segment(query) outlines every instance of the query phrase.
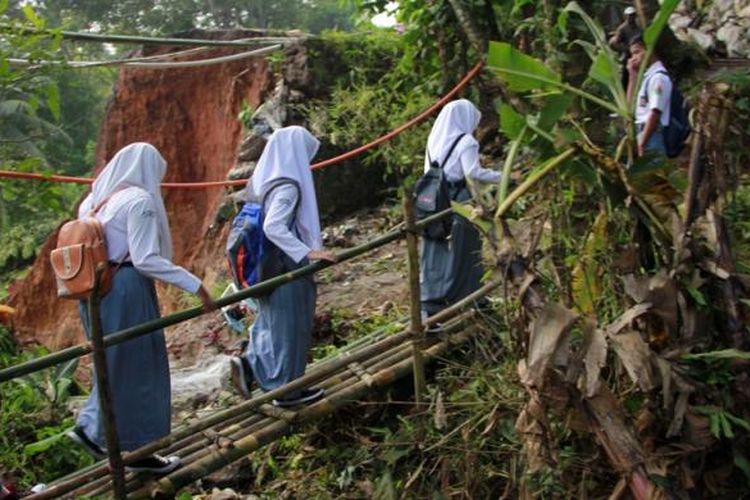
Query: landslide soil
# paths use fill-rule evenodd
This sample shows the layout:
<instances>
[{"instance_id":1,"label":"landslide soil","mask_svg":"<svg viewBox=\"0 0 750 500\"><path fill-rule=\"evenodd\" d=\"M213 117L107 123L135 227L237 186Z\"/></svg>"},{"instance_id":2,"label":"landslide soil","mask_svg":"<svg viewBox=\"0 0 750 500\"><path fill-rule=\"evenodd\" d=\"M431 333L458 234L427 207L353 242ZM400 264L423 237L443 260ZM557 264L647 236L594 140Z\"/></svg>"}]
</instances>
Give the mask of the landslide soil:
<instances>
[{"instance_id":1,"label":"landslide soil","mask_svg":"<svg viewBox=\"0 0 750 500\"><path fill-rule=\"evenodd\" d=\"M256 108L273 86L274 77L265 58L251 58L219 65L158 71L147 69L123 69L120 73L110 101L97 146L96 172L122 147L132 142L143 141L153 143L169 163L165 182L179 182L223 180L235 164L238 145L242 137L242 127L236 118L244 101ZM14 287L8 303L18 311L13 320L14 333L20 343L41 343L54 350L78 343L83 339L75 302L58 299L48 256L56 241L56 232L45 243L25 280ZM227 225L215 231L214 218L225 194L223 188L194 190L167 190L164 196L172 231L175 261L213 284L223 263L217 256L222 255ZM174 310L181 293L167 287L159 287L163 313ZM206 58L235 53L235 49L213 49L202 54ZM258 36L250 33L221 33L222 37L235 38ZM143 56L156 53L155 49L144 49Z\"/></svg>"}]
</instances>

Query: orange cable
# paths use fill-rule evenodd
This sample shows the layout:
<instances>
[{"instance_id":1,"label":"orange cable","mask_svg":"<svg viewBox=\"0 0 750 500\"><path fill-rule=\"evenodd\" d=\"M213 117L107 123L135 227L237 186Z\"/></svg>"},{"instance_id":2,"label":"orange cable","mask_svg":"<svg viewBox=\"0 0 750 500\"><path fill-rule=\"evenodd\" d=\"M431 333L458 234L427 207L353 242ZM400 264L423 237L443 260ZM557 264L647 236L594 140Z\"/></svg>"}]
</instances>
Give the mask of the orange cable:
<instances>
[{"instance_id":1,"label":"orange cable","mask_svg":"<svg viewBox=\"0 0 750 500\"><path fill-rule=\"evenodd\" d=\"M456 86L438 101L414 118L388 133L369 143L330 159L319 162L311 165L311 169L315 170L331 166L358 155L392 139L407 129L423 121L450 100L478 74L484 64L482 60L472 68ZM47 175L41 174L0 170L0 178L30 179L53 182L87 184L91 184L94 180L93 178L77 177L58 175ZM238 186L246 184L247 179L196 182L183 182L179 183L171 182L161 183L162 188L199 189L215 187Z\"/></svg>"}]
</instances>

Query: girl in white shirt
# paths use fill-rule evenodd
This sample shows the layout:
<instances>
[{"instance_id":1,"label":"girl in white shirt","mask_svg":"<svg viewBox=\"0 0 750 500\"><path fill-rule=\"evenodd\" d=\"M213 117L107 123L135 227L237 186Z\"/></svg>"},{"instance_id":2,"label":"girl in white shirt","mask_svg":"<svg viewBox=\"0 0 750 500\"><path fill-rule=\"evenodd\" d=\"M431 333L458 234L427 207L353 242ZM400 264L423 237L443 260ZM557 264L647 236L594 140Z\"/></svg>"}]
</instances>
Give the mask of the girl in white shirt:
<instances>
[{"instance_id":1,"label":"girl in white shirt","mask_svg":"<svg viewBox=\"0 0 750 500\"><path fill-rule=\"evenodd\" d=\"M183 268L172 263L172 246L169 226L160 190L160 183L166 171L166 163L156 148L146 143L133 143L120 150L94 181L92 191L79 207L79 218L86 216L93 208L101 206L95 216L103 224L110 264L116 269L111 290L101 299L101 318L104 336L161 317L153 280L157 279L198 295L207 310L213 309L213 302L198 278ZM123 450L131 451L170 433L171 399L169 367L164 335L161 329L146 335L106 348L107 366L120 445ZM67 434L99 459L105 455L104 429L95 379L92 391L78 417L76 427ZM180 462L178 457L165 458L153 455L127 466L129 471L166 473L176 468ZM89 328L86 310L82 302L80 310L82 321L88 337Z\"/></svg>"},{"instance_id":2,"label":"girl in white shirt","mask_svg":"<svg viewBox=\"0 0 750 500\"><path fill-rule=\"evenodd\" d=\"M459 215L454 215L450 238L442 240L423 239L421 258L421 303L423 317L432 315L463 298L479 288L483 270L481 259L482 244L479 234L471 223ZM429 135L425 155L425 172L433 161L443 166L444 175L449 184L449 192L452 200L461 202L472 198L466 183L466 178L485 183L498 183L501 176L499 172L481 167L479 161L479 144L472 135L479 123L481 114L471 102L464 98L447 104L440 112Z\"/></svg>"},{"instance_id":3,"label":"girl in white shirt","mask_svg":"<svg viewBox=\"0 0 750 500\"><path fill-rule=\"evenodd\" d=\"M263 229L266 236L279 250L278 254L286 271L309 264L310 260L323 259L335 262L336 256L332 252L323 250L317 202L310 164L319 147L319 141L301 126L290 126L275 131L270 137L247 188L248 198L263 201L264 222ZM269 391L295 380L304 374L309 348L311 344L316 295L316 286L311 276L306 276L276 288L270 294L258 299L258 314L251 329L247 352L242 356L231 359L232 379L238 391L249 398L253 379L262 390ZM277 406L290 406L315 401L324 395L322 389L309 388L300 390L274 402Z\"/></svg>"}]
</instances>

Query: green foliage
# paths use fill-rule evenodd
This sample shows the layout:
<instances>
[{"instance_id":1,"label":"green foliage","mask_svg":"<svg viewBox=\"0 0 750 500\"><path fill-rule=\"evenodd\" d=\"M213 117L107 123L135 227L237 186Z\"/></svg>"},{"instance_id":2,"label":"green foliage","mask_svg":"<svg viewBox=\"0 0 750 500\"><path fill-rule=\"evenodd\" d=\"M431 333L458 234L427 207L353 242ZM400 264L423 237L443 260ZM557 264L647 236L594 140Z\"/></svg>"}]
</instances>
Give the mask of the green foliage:
<instances>
[{"instance_id":1,"label":"green foliage","mask_svg":"<svg viewBox=\"0 0 750 500\"><path fill-rule=\"evenodd\" d=\"M729 412L720 408L711 406L696 406L692 408L700 413L709 417L709 428L712 435L719 439L723 437L732 440L735 436L734 428L740 428L750 432L750 422L741 418L737 417Z\"/></svg>"},{"instance_id":2,"label":"green foliage","mask_svg":"<svg viewBox=\"0 0 750 500\"><path fill-rule=\"evenodd\" d=\"M317 423L314 430L300 440L272 445L253 455L253 468L256 475L255 488L267 494L283 492L291 497L322 498L428 498L434 495L446 498L463 491L467 498L490 498L499 493L507 482L517 479L512 457L521 450L513 426L516 413L523 399L523 390L517 384L514 361L506 356L492 357L502 351L500 334L486 330L474 342L450 356L452 360L439 364L425 406L413 407L408 377L386 395L386 405L369 400L354 402L333 417Z\"/></svg>"},{"instance_id":3,"label":"green foliage","mask_svg":"<svg viewBox=\"0 0 750 500\"><path fill-rule=\"evenodd\" d=\"M156 3L146 0L95 1L61 0L41 0L37 3L41 13L57 25L67 24L75 28L86 28L93 24L100 26L102 30L123 33L171 34L196 28L213 29L224 29L240 27L256 28L297 29L318 33L325 29L351 29L354 9L350 2L337 0L215 0L208 2L193 0L163 0Z\"/></svg>"},{"instance_id":4,"label":"green foliage","mask_svg":"<svg viewBox=\"0 0 750 500\"><path fill-rule=\"evenodd\" d=\"M252 125L252 117L255 111L251 105L245 100L242 100L241 107L239 112L237 118L246 130L251 129Z\"/></svg>"},{"instance_id":5,"label":"green foliage","mask_svg":"<svg viewBox=\"0 0 750 500\"><path fill-rule=\"evenodd\" d=\"M73 446L63 433L73 425L73 419L66 406L71 392L77 388L73 381L73 376L77 363L71 362L50 370L0 384L0 427L3 431L0 435L0 476L17 481L21 488L28 488L39 482L45 482L94 462L79 446ZM10 334L0 326L0 369L46 354L45 350L40 348L23 354L17 354L16 347Z\"/></svg>"},{"instance_id":6,"label":"green foliage","mask_svg":"<svg viewBox=\"0 0 750 500\"><path fill-rule=\"evenodd\" d=\"M341 65L344 78L339 79L330 95L325 99L304 105L300 110L307 120L314 134L326 137L335 147L345 150L367 143L399 126L414 117L434 102L435 97L415 74L392 68L390 64L396 61L401 53L401 41L392 34L378 33L368 38L366 43L355 42L340 35L328 34L326 40L332 42L338 58L337 65ZM404 176L421 169L424 146L429 129L429 123L423 123L387 142L368 153L364 160L366 164L378 163L387 165L389 172Z\"/></svg>"},{"instance_id":7,"label":"green foliage","mask_svg":"<svg viewBox=\"0 0 750 500\"><path fill-rule=\"evenodd\" d=\"M28 172L79 174L86 173L92 162L91 146L103 114L105 98L113 72L98 70L84 73L67 71L62 65L46 64L20 69L8 64L7 60L11 57L57 63L62 59L60 31L52 30L52 36L30 35L21 32L26 27L45 28L48 23L27 4L14 15L13 11L0 11L0 21L5 25L3 42L0 46L0 163L4 169ZM34 258L41 243L69 211L84 190L81 186L25 181L4 181L0 187L0 233L4 242L0 252L0 297L4 297L8 282Z\"/></svg>"}]
</instances>

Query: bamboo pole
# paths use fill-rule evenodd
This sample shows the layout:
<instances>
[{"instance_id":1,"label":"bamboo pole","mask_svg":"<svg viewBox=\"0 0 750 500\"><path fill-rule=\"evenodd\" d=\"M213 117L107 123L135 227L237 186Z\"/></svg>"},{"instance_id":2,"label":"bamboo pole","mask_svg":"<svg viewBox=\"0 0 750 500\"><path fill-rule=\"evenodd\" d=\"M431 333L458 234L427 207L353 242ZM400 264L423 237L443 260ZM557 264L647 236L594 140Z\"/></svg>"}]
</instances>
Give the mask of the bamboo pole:
<instances>
[{"instance_id":1,"label":"bamboo pole","mask_svg":"<svg viewBox=\"0 0 750 500\"><path fill-rule=\"evenodd\" d=\"M372 374L371 382L363 381L354 373L347 370L348 377L344 379L328 379L321 386L326 387L328 391L325 398L313 406L321 405L316 411L324 415L341 404L331 405L330 401L336 401L342 398L341 393L356 384L362 382L371 387L378 373L411 358L410 345L404 344L395 346L383 353L363 361L363 366ZM230 444L224 445L205 439L181 449L174 449L168 454L177 454L181 456L185 465L216 454L215 448L221 449L234 446L234 442L254 433L271 424L274 420L263 415L256 414L242 422L230 424L216 432L217 437L224 438ZM431 343L428 348L443 339L450 343L456 342L450 335L459 334L464 326L463 319L473 315L470 310L445 323L444 338L432 336L427 339ZM75 496L93 496L105 494L109 489L106 477L86 485L70 493ZM128 491L132 492L138 490L142 496L147 494L143 490L143 485L137 475L130 475L128 483ZM291 426L286 430L291 430L296 422L286 422ZM381 376L381 383L387 383L386 379ZM344 404L351 401L345 398Z\"/></svg>"},{"instance_id":2,"label":"bamboo pole","mask_svg":"<svg viewBox=\"0 0 750 500\"><path fill-rule=\"evenodd\" d=\"M207 428L218 425L227 420L245 414L261 404L317 382L324 379L329 375L347 367L351 362L369 359L399 344L408 338L408 331L387 337L378 342L351 353L345 352L337 359L332 361L325 367L311 371L302 377L280 388L242 403L232 408L214 414L204 419L179 429L171 434L124 455L123 460L126 464L154 453ZM41 499L56 498L66 494L105 474L107 470L105 465L101 464L91 469L85 469L86 473L69 475L47 489L28 498L32 499ZM499 286L500 280L493 284L489 283L459 302L447 308L424 322L428 325L433 324L437 321L443 322L451 318L455 318L454 324L457 328L465 319L471 316L471 312L460 313L465 306ZM447 330L452 325L446 325Z\"/></svg>"},{"instance_id":3,"label":"bamboo pole","mask_svg":"<svg viewBox=\"0 0 750 500\"><path fill-rule=\"evenodd\" d=\"M499 204L495 214L496 219L501 218L510 208L515 202L519 198L536 185L538 181L554 169L558 167L574 155L577 151L577 147L571 147L557 156L552 158L543 164L537 169L529 174L526 180L519 185L512 193Z\"/></svg>"},{"instance_id":4,"label":"bamboo pole","mask_svg":"<svg viewBox=\"0 0 750 500\"><path fill-rule=\"evenodd\" d=\"M100 300L99 293L101 276L104 270L101 266L96 270L94 290L88 301L88 310L89 324L93 349L93 358L96 377L97 390L101 413L100 417L103 419L108 458L115 498L121 500L127 497L125 487L124 466L120 452L120 448L116 425L116 417L112 403L111 387L109 382L100 311Z\"/></svg>"},{"instance_id":5,"label":"bamboo pole","mask_svg":"<svg viewBox=\"0 0 750 500\"><path fill-rule=\"evenodd\" d=\"M417 235L415 225L415 214L411 189L406 189L403 198L403 208L405 221L409 280L410 311L411 315L410 327L411 343L414 367L414 398L416 404L421 404L426 390L426 385L424 369L424 361L422 355L422 345L424 338L424 330L421 319L421 306L419 257Z\"/></svg>"},{"instance_id":6,"label":"bamboo pole","mask_svg":"<svg viewBox=\"0 0 750 500\"><path fill-rule=\"evenodd\" d=\"M18 28L3 22L0 26L0 31L13 31L21 34L36 35L59 36L64 39L110 43L136 44L143 45L195 46L232 47L245 47L255 45L259 43L276 43L285 41L305 39L310 36L299 37L279 36L254 37L249 39L235 40L221 40L166 37L151 37L131 35L120 35L65 31L61 30L40 29L24 27Z\"/></svg>"},{"instance_id":7,"label":"bamboo pole","mask_svg":"<svg viewBox=\"0 0 750 500\"><path fill-rule=\"evenodd\" d=\"M232 448L221 450L212 450L212 454L198 461L186 466L159 480L150 496L172 496L181 488L214 471L227 466L281 436L287 431L288 423L276 422L260 432L251 434L235 442ZM339 397L334 400L327 398L300 411L300 417L305 420L318 419L349 403L360 395L368 392L370 386L362 380L340 392ZM407 374L413 367L412 360L406 359L396 365L375 374L376 386L386 385ZM473 332L475 328L471 327L458 334L451 341L447 339L440 341L425 352L427 358L434 358L454 344L465 341Z\"/></svg>"},{"instance_id":8,"label":"bamboo pole","mask_svg":"<svg viewBox=\"0 0 750 500\"><path fill-rule=\"evenodd\" d=\"M401 238L405 232L404 228L399 228L374 239L340 253L337 263L321 260L249 287L238 292L216 300L217 307L224 307L248 298L262 296L282 285L345 261L349 260ZM0 383L65 362L90 353L92 349L90 343L83 343L22 363L0 370ZM198 306L181 311L165 317L152 320L109 335L104 339L105 347L118 344L188 320L201 315L205 312L202 307ZM450 215L452 210L448 209L442 212L418 221L415 225L417 229Z\"/></svg>"}]
</instances>

